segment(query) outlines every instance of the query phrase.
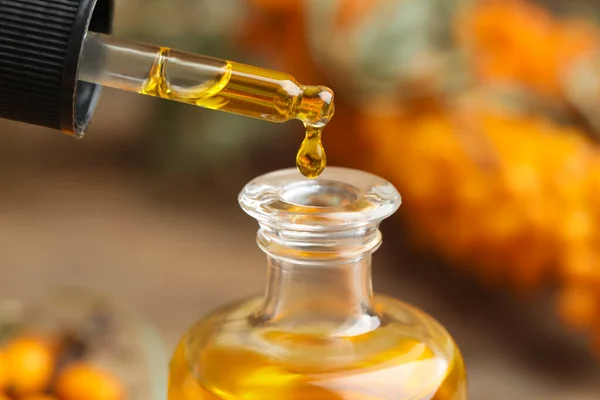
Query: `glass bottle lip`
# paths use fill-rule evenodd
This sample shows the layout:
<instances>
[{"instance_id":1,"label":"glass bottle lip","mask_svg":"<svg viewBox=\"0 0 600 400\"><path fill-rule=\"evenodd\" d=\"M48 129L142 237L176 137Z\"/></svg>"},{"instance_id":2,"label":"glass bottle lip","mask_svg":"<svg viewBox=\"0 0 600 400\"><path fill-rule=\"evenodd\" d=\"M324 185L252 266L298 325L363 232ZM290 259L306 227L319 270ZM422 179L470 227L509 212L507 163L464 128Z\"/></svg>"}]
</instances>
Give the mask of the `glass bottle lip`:
<instances>
[{"instance_id":1,"label":"glass bottle lip","mask_svg":"<svg viewBox=\"0 0 600 400\"><path fill-rule=\"evenodd\" d=\"M381 177L359 170L337 167L327 167L322 175L315 179L306 179L295 169L287 169L276 171L257 177L246 185L239 196L239 204L244 211L257 220L260 224L279 229L313 232L337 231L378 225L382 220L392 215L401 206L401 196L393 185Z\"/></svg>"}]
</instances>

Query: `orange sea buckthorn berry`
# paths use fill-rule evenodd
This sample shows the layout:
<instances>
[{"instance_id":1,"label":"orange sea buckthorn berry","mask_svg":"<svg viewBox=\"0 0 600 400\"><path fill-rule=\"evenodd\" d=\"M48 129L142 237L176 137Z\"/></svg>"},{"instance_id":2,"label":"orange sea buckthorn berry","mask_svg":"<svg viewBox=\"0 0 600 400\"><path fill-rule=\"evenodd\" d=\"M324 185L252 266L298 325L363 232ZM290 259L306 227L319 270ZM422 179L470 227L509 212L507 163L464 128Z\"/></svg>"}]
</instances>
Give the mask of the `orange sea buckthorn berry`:
<instances>
[{"instance_id":1,"label":"orange sea buckthorn berry","mask_svg":"<svg viewBox=\"0 0 600 400\"><path fill-rule=\"evenodd\" d=\"M124 389L118 380L106 372L86 363L79 363L66 368L59 376L56 383L56 393L61 400L123 400L125 397Z\"/></svg>"},{"instance_id":2,"label":"orange sea buckthorn berry","mask_svg":"<svg viewBox=\"0 0 600 400\"><path fill-rule=\"evenodd\" d=\"M52 376L55 362L52 348L49 343L40 338L30 337L21 337L13 340L6 346L4 354L4 362L6 378L6 388L13 394L20 396L43 392L47 387Z\"/></svg>"}]
</instances>

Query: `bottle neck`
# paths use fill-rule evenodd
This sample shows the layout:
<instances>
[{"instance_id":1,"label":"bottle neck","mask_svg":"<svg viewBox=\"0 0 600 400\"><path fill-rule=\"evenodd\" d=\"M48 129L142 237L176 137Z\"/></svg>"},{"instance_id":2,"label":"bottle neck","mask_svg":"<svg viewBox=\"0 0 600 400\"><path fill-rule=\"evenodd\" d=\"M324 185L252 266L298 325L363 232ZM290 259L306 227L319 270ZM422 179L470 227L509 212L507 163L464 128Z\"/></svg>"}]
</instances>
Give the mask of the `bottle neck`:
<instances>
[{"instance_id":1,"label":"bottle neck","mask_svg":"<svg viewBox=\"0 0 600 400\"><path fill-rule=\"evenodd\" d=\"M250 321L257 326L267 326L274 332L307 334L309 338L357 335L376 329L382 323L373 306L371 276L371 255L381 245L382 239L378 224L397 210L401 202L401 196L389 182L365 172L329 166L317 179L300 178L298 172L292 169L272 172L249 183L240 194L239 201L243 209L260 224L256 243L268 255L269 275L266 299L250 317Z\"/></svg>"},{"instance_id":2,"label":"bottle neck","mask_svg":"<svg viewBox=\"0 0 600 400\"><path fill-rule=\"evenodd\" d=\"M351 258L340 258L316 263L310 256L293 258L280 256L268 252L268 280L265 300L261 307L255 314L255 322L276 330L305 334L326 334L330 337L335 336L354 336L368 332L380 326L380 319L374 310L371 274L371 251L367 251ZM367 247L373 251L381 240L380 232L376 229L370 230L372 245ZM348 254L357 254L356 249L346 248ZM290 254L286 251L281 252L282 248L278 247L279 253ZM358 241L364 246L365 237ZM314 254L308 251L303 254ZM259 231L259 243L261 235Z\"/></svg>"}]
</instances>

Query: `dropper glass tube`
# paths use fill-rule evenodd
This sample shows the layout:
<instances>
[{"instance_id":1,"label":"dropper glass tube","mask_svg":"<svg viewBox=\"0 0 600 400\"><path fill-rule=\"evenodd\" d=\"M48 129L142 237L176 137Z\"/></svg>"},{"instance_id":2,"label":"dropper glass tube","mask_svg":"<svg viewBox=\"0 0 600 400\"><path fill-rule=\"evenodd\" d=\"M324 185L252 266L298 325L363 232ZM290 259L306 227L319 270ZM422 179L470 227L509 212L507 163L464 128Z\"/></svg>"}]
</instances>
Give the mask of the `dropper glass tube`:
<instances>
[{"instance_id":1,"label":"dropper glass tube","mask_svg":"<svg viewBox=\"0 0 600 400\"><path fill-rule=\"evenodd\" d=\"M212 109L279 123L294 119L302 120L306 129L306 136L297 158L297 166L303 174L311 178L319 175L325 166L326 160L321 140L321 132L334 114L333 92L327 87L301 85L289 74L153 45L146 44L92 32L88 32L84 42L80 63L78 80Z\"/></svg>"}]
</instances>

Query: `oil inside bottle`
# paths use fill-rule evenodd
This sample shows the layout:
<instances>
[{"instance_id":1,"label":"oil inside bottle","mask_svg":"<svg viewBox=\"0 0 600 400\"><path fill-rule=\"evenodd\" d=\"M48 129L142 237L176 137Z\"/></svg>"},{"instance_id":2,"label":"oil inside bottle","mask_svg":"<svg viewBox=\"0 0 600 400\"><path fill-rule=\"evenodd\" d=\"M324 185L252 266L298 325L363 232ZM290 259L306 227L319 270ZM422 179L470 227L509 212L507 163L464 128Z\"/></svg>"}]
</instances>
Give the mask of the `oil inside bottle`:
<instances>
[{"instance_id":1,"label":"oil inside bottle","mask_svg":"<svg viewBox=\"0 0 600 400\"><path fill-rule=\"evenodd\" d=\"M321 137L323 129L334 115L333 93L330 89L320 86L302 86L290 75L260 68L202 56L192 55L162 47L158 52L144 84L138 93L194 105L211 109L224 111L275 122L284 122L294 118L302 121L305 127L305 138L297 154L296 165L300 172L308 178L317 178L326 167L326 156Z\"/></svg>"},{"instance_id":2,"label":"oil inside bottle","mask_svg":"<svg viewBox=\"0 0 600 400\"><path fill-rule=\"evenodd\" d=\"M401 323L394 322L366 334L346 337L333 337L316 334L297 334L286 332L267 332L247 324L240 316L256 307L256 300L228 310L225 315L217 314L192 328L177 347L170 365L169 400L240 400L244 399L275 400L466 400L464 363L459 353L447 351L455 346L445 334L436 331L430 339L422 339L417 329L412 330ZM226 318L232 325L215 337L209 337L214 328L211 324ZM387 311L401 315L403 311L385 307ZM386 307L395 304L385 302Z\"/></svg>"}]
</instances>

